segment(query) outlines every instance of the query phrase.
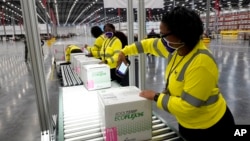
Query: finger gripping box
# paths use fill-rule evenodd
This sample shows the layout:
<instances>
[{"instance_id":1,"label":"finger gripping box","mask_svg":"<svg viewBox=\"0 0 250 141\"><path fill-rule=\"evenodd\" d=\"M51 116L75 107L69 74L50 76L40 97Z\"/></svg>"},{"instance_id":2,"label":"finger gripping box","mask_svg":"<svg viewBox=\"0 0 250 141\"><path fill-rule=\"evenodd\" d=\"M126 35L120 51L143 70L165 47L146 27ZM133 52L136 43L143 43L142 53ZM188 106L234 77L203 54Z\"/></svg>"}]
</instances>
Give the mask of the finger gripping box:
<instances>
[{"instance_id":1,"label":"finger gripping box","mask_svg":"<svg viewBox=\"0 0 250 141\"><path fill-rule=\"evenodd\" d=\"M99 106L99 110L101 115L101 129L105 139L105 141L137 141L150 140L152 137L152 116L151 101L146 99L139 96L140 91L141 90L134 86L129 86L125 87L113 88L101 90L98 91Z\"/></svg>"}]
</instances>

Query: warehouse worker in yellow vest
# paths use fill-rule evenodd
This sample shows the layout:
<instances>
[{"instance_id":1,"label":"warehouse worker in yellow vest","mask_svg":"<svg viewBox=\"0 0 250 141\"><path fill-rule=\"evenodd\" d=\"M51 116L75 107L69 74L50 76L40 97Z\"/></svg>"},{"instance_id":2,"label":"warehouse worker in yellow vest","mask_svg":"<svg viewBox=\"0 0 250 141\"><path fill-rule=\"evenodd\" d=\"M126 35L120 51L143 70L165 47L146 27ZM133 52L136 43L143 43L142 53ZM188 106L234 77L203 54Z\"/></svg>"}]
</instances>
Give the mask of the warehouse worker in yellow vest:
<instances>
[{"instance_id":1,"label":"warehouse worker in yellow vest","mask_svg":"<svg viewBox=\"0 0 250 141\"><path fill-rule=\"evenodd\" d=\"M65 50L65 61L70 62L70 54L73 53L82 53L82 52L81 48L75 45L68 45Z\"/></svg>"},{"instance_id":2,"label":"warehouse worker in yellow vest","mask_svg":"<svg viewBox=\"0 0 250 141\"><path fill-rule=\"evenodd\" d=\"M103 43L102 46L100 53L101 57L102 63L104 63L108 64L110 68L111 78L112 82L114 80L116 80L119 84L121 80L116 74L116 69L118 58L119 52L121 51L122 47L122 43L115 35L114 37L115 29L115 28L113 24L109 24L109 23L105 25L104 28L106 38Z\"/></svg>"},{"instance_id":3,"label":"warehouse worker in yellow vest","mask_svg":"<svg viewBox=\"0 0 250 141\"><path fill-rule=\"evenodd\" d=\"M105 35L103 33L102 29L98 26L93 26L91 29L91 33L94 38L96 38L96 39L93 46L88 46L90 45L85 44L85 48L88 50L89 54L86 56L92 56L98 59L101 58L100 53L101 48L104 40L105 39Z\"/></svg>"},{"instance_id":4,"label":"warehouse worker in yellow vest","mask_svg":"<svg viewBox=\"0 0 250 141\"><path fill-rule=\"evenodd\" d=\"M234 119L225 99L218 86L219 80L219 69L211 53L202 42L201 37L203 30L203 24L198 14L190 10L183 7L177 7L164 15L161 21L160 28L161 38L145 39L139 42L126 46L119 55L118 66L123 61L125 61L125 55L136 55L140 53L148 53L168 59L168 63L165 74L166 86L164 91L144 90L139 95L156 102L157 107L175 116L178 122L180 135L188 141L214 141L220 138L225 138L233 136Z\"/></svg>"}]
</instances>

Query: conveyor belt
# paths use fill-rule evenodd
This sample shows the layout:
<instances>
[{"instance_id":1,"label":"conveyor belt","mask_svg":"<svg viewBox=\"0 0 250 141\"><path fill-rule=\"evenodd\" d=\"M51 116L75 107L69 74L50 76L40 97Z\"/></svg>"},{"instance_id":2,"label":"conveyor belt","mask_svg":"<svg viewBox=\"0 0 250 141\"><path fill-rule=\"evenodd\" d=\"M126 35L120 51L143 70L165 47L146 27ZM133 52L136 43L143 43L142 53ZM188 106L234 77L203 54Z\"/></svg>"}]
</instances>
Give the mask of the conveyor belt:
<instances>
[{"instance_id":1,"label":"conveyor belt","mask_svg":"<svg viewBox=\"0 0 250 141\"><path fill-rule=\"evenodd\" d=\"M62 81L62 86L66 87L67 86L72 86L83 85L83 82L82 81L76 73L71 69L70 65L61 65L60 68L61 66Z\"/></svg>"},{"instance_id":2,"label":"conveyor belt","mask_svg":"<svg viewBox=\"0 0 250 141\"><path fill-rule=\"evenodd\" d=\"M59 96L61 100L59 102L61 109L59 109L59 140L62 141L104 141L104 138L101 132L99 121L98 107L97 92L88 92L84 87L77 86L73 87L63 87ZM159 118L153 114L152 117L152 141L182 141L178 134L168 126Z\"/></svg>"}]
</instances>

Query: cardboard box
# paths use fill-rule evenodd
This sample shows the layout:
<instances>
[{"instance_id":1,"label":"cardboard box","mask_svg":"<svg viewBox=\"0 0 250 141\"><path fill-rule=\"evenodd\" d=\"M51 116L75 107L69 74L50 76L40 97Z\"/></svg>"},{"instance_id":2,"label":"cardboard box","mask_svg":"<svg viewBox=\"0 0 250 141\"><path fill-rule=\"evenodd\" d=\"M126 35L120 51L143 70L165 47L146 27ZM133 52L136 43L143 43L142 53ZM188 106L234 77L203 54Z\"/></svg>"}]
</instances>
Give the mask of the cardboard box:
<instances>
[{"instance_id":1,"label":"cardboard box","mask_svg":"<svg viewBox=\"0 0 250 141\"><path fill-rule=\"evenodd\" d=\"M82 80L87 90L95 90L104 88L108 88L111 87L110 69L110 67L108 65L104 64L93 64L89 65L82 65L82 69L80 77Z\"/></svg>"},{"instance_id":2,"label":"cardboard box","mask_svg":"<svg viewBox=\"0 0 250 141\"><path fill-rule=\"evenodd\" d=\"M84 53L70 53L69 63L70 62L72 61L72 57L75 56L82 55L83 56L87 55ZM65 58L67 58L66 53L65 54Z\"/></svg>"},{"instance_id":3,"label":"cardboard box","mask_svg":"<svg viewBox=\"0 0 250 141\"><path fill-rule=\"evenodd\" d=\"M75 72L77 61L77 59L81 59L79 58L83 59L88 58L84 55L74 55L76 56L72 56L71 61L72 59L71 64L72 71L73 69Z\"/></svg>"},{"instance_id":4,"label":"cardboard box","mask_svg":"<svg viewBox=\"0 0 250 141\"><path fill-rule=\"evenodd\" d=\"M53 50L54 54L59 53L63 53L64 55L65 51L65 44L58 42L56 42L53 46Z\"/></svg>"},{"instance_id":5,"label":"cardboard box","mask_svg":"<svg viewBox=\"0 0 250 141\"><path fill-rule=\"evenodd\" d=\"M136 141L151 140L152 136L152 114L151 101L146 99L139 96L140 91L141 90L134 86L126 86L128 87L123 87L106 89L98 91L99 107L100 114L101 120L101 129L103 134L106 141L125 141L127 140L132 141Z\"/></svg>"},{"instance_id":6,"label":"cardboard box","mask_svg":"<svg viewBox=\"0 0 250 141\"><path fill-rule=\"evenodd\" d=\"M85 53L71 53L70 56L70 62L72 62L73 56L85 56Z\"/></svg>"},{"instance_id":7,"label":"cardboard box","mask_svg":"<svg viewBox=\"0 0 250 141\"><path fill-rule=\"evenodd\" d=\"M81 70L84 65L95 64L97 64L101 62L101 60L99 59L93 58L95 57L87 57L85 58L76 58L76 62L75 69L74 69L76 73L80 76L81 74Z\"/></svg>"},{"instance_id":8,"label":"cardboard box","mask_svg":"<svg viewBox=\"0 0 250 141\"><path fill-rule=\"evenodd\" d=\"M64 53L57 53L55 54L54 55L54 60L57 61L65 61L65 57Z\"/></svg>"}]
</instances>

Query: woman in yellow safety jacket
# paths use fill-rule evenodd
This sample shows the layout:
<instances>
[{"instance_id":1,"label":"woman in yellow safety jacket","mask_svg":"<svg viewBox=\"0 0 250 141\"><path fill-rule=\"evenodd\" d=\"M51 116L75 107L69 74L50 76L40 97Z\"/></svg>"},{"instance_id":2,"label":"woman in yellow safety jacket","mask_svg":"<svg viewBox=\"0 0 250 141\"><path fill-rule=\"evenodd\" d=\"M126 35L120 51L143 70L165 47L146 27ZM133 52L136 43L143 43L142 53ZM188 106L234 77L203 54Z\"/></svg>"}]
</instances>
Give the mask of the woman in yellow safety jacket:
<instances>
[{"instance_id":1,"label":"woman in yellow safety jacket","mask_svg":"<svg viewBox=\"0 0 250 141\"><path fill-rule=\"evenodd\" d=\"M183 7L177 7L165 14L162 19L160 26L161 38L145 39L125 47L119 55L118 65L123 61L125 61L125 55L135 55L141 53L150 53L156 56L160 56L168 59L168 63L165 74L166 84L165 90L162 92L158 92L151 90L143 90L140 94L140 96L153 100L157 103L157 107L175 116L178 122L180 135L188 141L214 141L223 138L233 136L234 119L230 110L218 86L219 76L219 71L214 58L210 51L206 48L201 39L201 36L203 32L203 24L198 14L190 10Z\"/></svg>"},{"instance_id":2,"label":"woman in yellow safety jacket","mask_svg":"<svg viewBox=\"0 0 250 141\"><path fill-rule=\"evenodd\" d=\"M100 53L101 48L104 40L105 39L105 35L103 33L102 29L98 26L93 26L91 29L91 33L94 38L96 38L96 39L93 46L88 46L90 45L85 44L85 48L87 49L89 53L88 56L92 56L98 59L101 58Z\"/></svg>"},{"instance_id":3,"label":"woman in yellow safety jacket","mask_svg":"<svg viewBox=\"0 0 250 141\"><path fill-rule=\"evenodd\" d=\"M116 69L119 52L121 51L122 47L122 43L115 35L114 37L115 29L115 28L113 24L109 24L109 23L105 25L104 28L106 38L103 43L100 52L102 63L104 63L108 64L110 68L111 80L115 80L120 83L121 79L116 74Z\"/></svg>"},{"instance_id":4,"label":"woman in yellow safety jacket","mask_svg":"<svg viewBox=\"0 0 250 141\"><path fill-rule=\"evenodd\" d=\"M73 53L82 53L82 52L81 48L75 45L68 45L65 50L65 54L66 58L65 56L65 61L69 62L70 60L70 54Z\"/></svg>"}]
</instances>

